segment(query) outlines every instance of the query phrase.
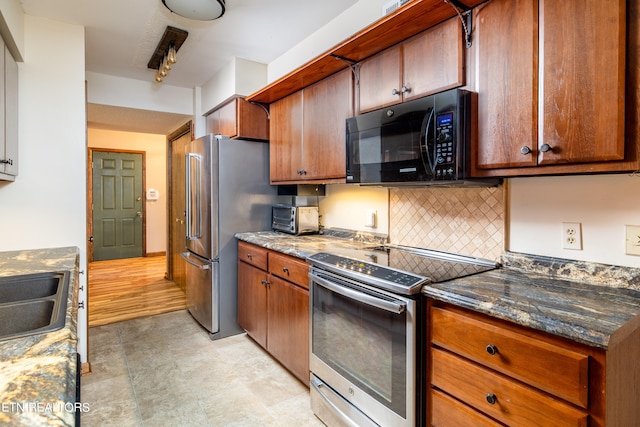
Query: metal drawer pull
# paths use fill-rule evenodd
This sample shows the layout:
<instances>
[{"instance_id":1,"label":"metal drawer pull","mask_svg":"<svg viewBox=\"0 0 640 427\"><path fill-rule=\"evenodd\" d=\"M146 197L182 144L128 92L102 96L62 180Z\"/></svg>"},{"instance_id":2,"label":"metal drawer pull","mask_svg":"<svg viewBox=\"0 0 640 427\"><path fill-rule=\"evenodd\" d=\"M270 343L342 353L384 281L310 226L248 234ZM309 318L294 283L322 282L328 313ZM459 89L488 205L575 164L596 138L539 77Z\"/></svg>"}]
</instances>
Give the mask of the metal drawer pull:
<instances>
[{"instance_id":1,"label":"metal drawer pull","mask_svg":"<svg viewBox=\"0 0 640 427\"><path fill-rule=\"evenodd\" d=\"M499 354L498 353L498 349L495 345L491 344L490 344L486 346L486 350L488 354L493 355Z\"/></svg>"},{"instance_id":2,"label":"metal drawer pull","mask_svg":"<svg viewBox=\"0 0 640 427\"><path fill-rule=\"evenodd\" d=\"M249 253L246 255L249 260L252 260L253 256L253 255Z\"/></svg>"},{"instance_id":3,"label":"metal drawer pull","mask_svg":"<svg viewBox=\"0 0 640 427\"><path fill-rule=\"evenodd\" d=\"M289 269L287 267L283 267L283 272L287 273L287 274L289 273Z\"/></svg>"},{"instance_id":4,"label":"metal drawer pull","mask_svg":"<svg viewBox=\"0 0 640 427\"><path fill-rule=\"evenodd\" d=\"M486 395L486 400L488 403L493 405L494 404L497 402L497 398L495 394L491 393L490 393Z\"/></svg>"}]
</instances>

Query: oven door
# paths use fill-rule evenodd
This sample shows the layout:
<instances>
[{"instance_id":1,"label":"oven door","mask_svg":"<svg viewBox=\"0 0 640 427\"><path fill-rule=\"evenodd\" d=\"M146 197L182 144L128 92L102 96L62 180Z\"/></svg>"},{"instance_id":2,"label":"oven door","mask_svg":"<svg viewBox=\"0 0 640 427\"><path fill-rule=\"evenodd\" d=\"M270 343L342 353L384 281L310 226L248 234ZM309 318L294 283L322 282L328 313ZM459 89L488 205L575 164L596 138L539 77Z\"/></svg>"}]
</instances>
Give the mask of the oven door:
<instances>
[{"instance_id":1,"label":"oven door","mask_svg":"<svg viewBox=\"0 0 640 427\"><path fill-rule=\"evenodd\" d=\"M311 350L310 369L312 373L312 407L317 415L323 419L323 412L332 412L334 417L341 418L344 425L365 425L363 421L358 420L363 414L375 423L384 426L413 426L415 421L416 401L416 371L415 360L416 302L313 267L310 273Z\"/></svg>"}]
</instances>

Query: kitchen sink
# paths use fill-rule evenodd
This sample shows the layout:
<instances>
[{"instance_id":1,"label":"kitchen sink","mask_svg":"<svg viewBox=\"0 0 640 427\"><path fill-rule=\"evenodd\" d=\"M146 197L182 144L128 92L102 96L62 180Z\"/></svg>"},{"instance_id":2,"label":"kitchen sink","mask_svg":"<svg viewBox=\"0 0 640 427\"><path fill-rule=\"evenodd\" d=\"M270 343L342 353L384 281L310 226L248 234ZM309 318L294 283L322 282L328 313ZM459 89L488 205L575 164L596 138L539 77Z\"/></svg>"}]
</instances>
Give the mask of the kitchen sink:
<instances>
[{"instance_id":1,"label":"kitchen sink","mask_svg":"<svg viewBox=\"0 0 640 427\"><path fill-rule=\"evenodd\" d=\"M0 340L4 340L53 331L60 329L64 326L66 315L69 280L69 274L65 272L48 272L17 276L0 277Z\"/></svg>"}]
</instances>

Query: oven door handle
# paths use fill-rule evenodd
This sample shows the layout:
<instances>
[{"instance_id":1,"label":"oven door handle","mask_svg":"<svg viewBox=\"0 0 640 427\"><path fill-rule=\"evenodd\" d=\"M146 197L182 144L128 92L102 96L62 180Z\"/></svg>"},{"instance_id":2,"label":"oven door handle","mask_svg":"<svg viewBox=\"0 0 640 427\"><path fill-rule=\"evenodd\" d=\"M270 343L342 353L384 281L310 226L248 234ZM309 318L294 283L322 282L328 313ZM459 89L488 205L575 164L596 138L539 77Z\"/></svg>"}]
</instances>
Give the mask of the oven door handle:
<instances>
[{"instance_id":1,"label":"oven door handle","mask_svg":"<svg viewBox=\"0 0 640 427\"><path fill-rule=\"evenodd\" d=\"M341 286L333 282L327 280L316 275L311 275L312 280L316 283L332 291L365 304L396 314L400 314L404 312L406 308L406 303L401 301L397 302L388 301L347 287Z\"/></svg>"}]
</instances>

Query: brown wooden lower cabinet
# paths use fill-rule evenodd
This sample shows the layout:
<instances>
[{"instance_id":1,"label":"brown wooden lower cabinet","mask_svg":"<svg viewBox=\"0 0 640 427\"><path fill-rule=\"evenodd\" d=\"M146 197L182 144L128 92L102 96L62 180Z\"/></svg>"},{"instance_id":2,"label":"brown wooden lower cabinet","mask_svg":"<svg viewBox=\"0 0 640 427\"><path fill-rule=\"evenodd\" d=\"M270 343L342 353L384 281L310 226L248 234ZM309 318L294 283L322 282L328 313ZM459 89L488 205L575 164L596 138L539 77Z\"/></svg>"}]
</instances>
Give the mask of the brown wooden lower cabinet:
<instances>
[{"instance_id":1,"label":"brown wooden lower cabinet","mask_svg":"<svg viewBox=\"0 0 640 427\"><path fill-rule=\"evenodd\" d=\"M286 368L307 386L309 382L309 298L307 270L309 265L300 259L240 241L238 247L238 324L259 344L264 348Z\"/></svg>"},{"instance_id":2,"label":"brown wooden lower cabinet","mask_svg":"<svg viewBox=\"0 0 640 427\"><path fill-rule=\"evenodd\" d=\"M640 393L638 385L640 328L623 330L623 336L612 336L607 350L596 348L461 308L429 299L427 360L429 389L427 395L428 426L458 426L465 425L496 426L500 425L517 426L613 426L640 425L639 405L631 403L638 400Z\"/></svg>"}]
</instances>

